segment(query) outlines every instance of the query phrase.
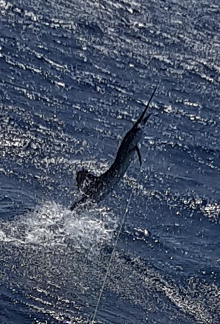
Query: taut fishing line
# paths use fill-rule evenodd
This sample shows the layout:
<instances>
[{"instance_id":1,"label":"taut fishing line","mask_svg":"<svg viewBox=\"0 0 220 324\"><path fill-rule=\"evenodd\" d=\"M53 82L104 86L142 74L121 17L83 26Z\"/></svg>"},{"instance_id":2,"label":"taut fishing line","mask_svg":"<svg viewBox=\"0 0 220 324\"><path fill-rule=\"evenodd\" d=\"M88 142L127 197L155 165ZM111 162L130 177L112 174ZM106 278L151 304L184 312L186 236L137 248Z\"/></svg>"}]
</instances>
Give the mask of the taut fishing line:
<instances>
[{"instance_id":1,"label":"taut fishing line","mask_svg":"<svg viewBox=\"0 0 220 324\"><path fill-rule=\"evenodd\" d=\"M126 215L127 215L128 209L129 206L133 195L133 189L132 189L128 200L127 201L120 226L116 238L111 255L109 261L104 278L100 291L97 303L95 309L92 319L91 324L92 324L96 323L94 321L96 317L98 309L101 299L108 276L110 272L110 268L112 263L113 258L115 255L115 253L118 242L119 237L122 231L122 228L124 224ZM137 179L138 183L139 181L139 176Z\"/></svg>"},{"instance_id":2,"label":"taut fishing line","mask_svg":"<svg viewBox=\"0 0 220 324\"><path fill-rule=\"evenodd\" d=\"M97 303L95 309L92 319L91 324L94 324L94 321L96 317L98 309L101 299L103 293L107 278L110 272L110 269L115 252L118 242L119 237L121 233L123 224L124 224L125 218L127 214L129 205L133 194L133 190L132 190L128 200L127 201L120 226L113 248L108 265L106 271L102 285L100 291ZM154 91L149 100L146 108L148 107L158 87L158 85L154 90ZM138 123L140 118L144 117L141 115L136 123ZM137 179L137 182L140 182L139 181L140 173ZM148 115L147 119L149 117ZM141 169L140 172L141 174Z\"/></svg>"}]
</instances>

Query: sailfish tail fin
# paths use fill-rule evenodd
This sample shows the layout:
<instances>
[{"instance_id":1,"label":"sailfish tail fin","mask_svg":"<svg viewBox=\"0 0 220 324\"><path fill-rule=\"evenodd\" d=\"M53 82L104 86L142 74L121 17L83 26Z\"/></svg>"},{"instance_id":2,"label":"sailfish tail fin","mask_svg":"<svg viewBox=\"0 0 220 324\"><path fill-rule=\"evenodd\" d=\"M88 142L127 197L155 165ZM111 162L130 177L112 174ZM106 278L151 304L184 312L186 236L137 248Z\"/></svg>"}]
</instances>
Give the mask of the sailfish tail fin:
<instances>
[{"instance_id":1,"label":"sailfish tail fin","mask_svg":"<svg viewBox=\"0 0 220 324\"><path fill-rule=\"evenodd\" d=\"M149 115L143 119L144 116L150 104L157 89L157 86L156 86L146 106L144 110L134 125L135 128L138 124L141 124L139 123L145 124L146 122L150 116L151 115Z\"/></svg>"}]
</instances>

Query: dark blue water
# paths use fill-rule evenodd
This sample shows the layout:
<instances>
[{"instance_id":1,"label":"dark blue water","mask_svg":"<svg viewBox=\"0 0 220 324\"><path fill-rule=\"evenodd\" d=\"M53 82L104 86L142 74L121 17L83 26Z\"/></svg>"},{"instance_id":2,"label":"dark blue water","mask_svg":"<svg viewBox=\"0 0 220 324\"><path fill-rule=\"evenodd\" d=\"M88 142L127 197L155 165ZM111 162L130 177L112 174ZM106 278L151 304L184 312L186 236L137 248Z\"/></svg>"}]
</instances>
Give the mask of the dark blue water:
<instances>
[{"instance_id":1,"label":"dark blue water","mask_svg":"<svg viewBox=\"0 0 220 324\"><path fill-rule=\"evenodd\" d=\"M219 1L203 0L96 1L58 0L0 1L0 255L0 324L91 323L116 237L123 217L125 218L94 323L119 324L168 324L220 324L220 235L219 230L220 156L220 95L220 18ZM79 196L75 182L75 171L83 166L98 175L111 165L121 139L139 115L156 85L160 85L149 109L151 113L141 150L143 162L141 169L137 158L131 165L119 187L105 200L87 210L70 212L69 207Z\"/></svg>"}]
</instances>

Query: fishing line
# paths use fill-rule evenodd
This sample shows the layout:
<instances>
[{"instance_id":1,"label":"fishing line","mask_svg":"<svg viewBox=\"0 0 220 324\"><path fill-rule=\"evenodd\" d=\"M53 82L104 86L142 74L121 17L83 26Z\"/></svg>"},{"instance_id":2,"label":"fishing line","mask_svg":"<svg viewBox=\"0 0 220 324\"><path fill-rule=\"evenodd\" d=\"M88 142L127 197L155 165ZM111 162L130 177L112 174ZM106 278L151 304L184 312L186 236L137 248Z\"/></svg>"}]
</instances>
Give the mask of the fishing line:
<instances>
[{"instance_id":1,"label":"fishing line","mask_svg":"<svg viewBox=\"0 0 220 324\"><path fill-rule=\"evenodd\" d=\"M111 255L109 261L104 278L100 291L97 303L95 309L92 319L91 324L94 324L94 321L96 317L98 309L101 299L108 276L110 272L110 268L112 263L113 258L115 255L116 248L118 243L119 237L122 231L123 223L124 225L126 214L127 216L128 208L129 206L132 198L133 192L133 190L131 190L131 193L128 200L127 199L127 204L126 204L121 223L116 238ZM139 176L137 180L138 182L139 178Z\"/></svg>"},{"instance_id":2,"label":"fishing line","mask_svg":"<svg viewBox=\"0 0 220 324\"><path fill-rule=\"evenodd\" d=\"M96 317L98 309L101 299L108 276L110 272L110 268L112 263L113 258L115 255L116 248L118 243L119 237L122 231L122 227L124 223L126 215L127 215L129 205L133 194L133 190L131 190L131 193L128 200L127 199L127 204L126 204L119 230L117 234L116 238L111 255L109 261L104 278L100 291L94 313L92 319L91 324L94 324L94 321ZM140 123L140 122L143 117L143 115L148 107L158 87L158 85L154 90L148 102L144 111L137 121L136 124ZM138 184L139 183L139 179L141 171L141 169L138 177L137 180ZM147 119L149 117L148 115Z\"/></svg>"}]
</instances>

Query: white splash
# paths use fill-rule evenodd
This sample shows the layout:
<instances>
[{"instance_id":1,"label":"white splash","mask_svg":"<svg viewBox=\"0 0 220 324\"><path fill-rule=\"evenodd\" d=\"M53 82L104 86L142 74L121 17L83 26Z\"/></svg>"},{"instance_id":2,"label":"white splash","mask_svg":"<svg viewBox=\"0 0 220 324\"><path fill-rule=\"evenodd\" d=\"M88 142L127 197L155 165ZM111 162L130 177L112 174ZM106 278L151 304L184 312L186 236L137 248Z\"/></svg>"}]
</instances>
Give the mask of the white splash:
<instances>
[{"instance_id":1,"label":"white splash","mask_svg":"<svg viewBox=\"0 0 220 324\"><path fill-rule=\"evenodd\" d=\"M60 205L53 202L46 202L35 208L34 211L10 221L0 223L0 241L8 242L12 242L17 245L22 244L33 244L54 247L58 245L64 245L70 244L77 250L99 248L104 243L110 242L118 226L118 221L114 214L105 209L100 209L96 208L85 211L72 212Z\"/></svg>"}]
</instances>

